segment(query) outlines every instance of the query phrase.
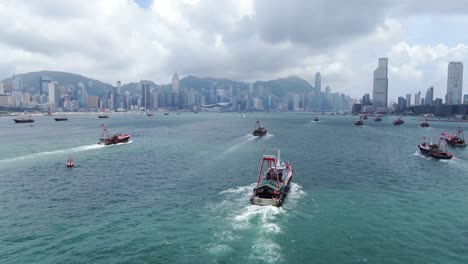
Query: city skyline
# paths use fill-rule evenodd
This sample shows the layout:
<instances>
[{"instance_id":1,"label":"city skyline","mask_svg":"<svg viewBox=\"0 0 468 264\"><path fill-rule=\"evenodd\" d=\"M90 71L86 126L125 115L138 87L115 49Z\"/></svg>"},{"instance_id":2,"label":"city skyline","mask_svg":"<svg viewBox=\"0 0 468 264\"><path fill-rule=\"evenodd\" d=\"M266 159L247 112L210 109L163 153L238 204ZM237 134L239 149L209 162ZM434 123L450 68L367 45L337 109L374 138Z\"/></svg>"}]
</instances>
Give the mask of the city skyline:
<instances>
[{"instance_id":1,"label":"city skyline","mask_svg":"<svg viewBox=\"0 0 468 264\"><path fill-rule=\"evenodd\" d=\"M243 0L239 1L153 1L101 0L84 5L79 1L73 0L65 2L50 0L38 2L21 2L5 1L0 4L1 25L0 50L4 63L0 68L0 76L7 77L16 74L47 69L74 72L113 84L117 78L125 83L134 80L153 80L157 83L165 83L166 77L176 71L181 75L211 76L243 81L264 80L296 75L314 84L315 72L322 72L323 81L338 91L359 99L363 94L371 92L374 80L367 74L375 69L375 58L388 57L389 100L408 93L414 94L430 86L435 88L435 97L444 98L447 74L447 63L451 61L468 61L468 36L462 32L468 23L466 5L461 1L451 1L447 3L414 1L396 1L380 3L355 3L351 6L327 1L298 1L280 2ZM342 19L336 21L335 16L339 14ZM322 10L330 10L326 15Z\"/></svg>"}]
</instances>

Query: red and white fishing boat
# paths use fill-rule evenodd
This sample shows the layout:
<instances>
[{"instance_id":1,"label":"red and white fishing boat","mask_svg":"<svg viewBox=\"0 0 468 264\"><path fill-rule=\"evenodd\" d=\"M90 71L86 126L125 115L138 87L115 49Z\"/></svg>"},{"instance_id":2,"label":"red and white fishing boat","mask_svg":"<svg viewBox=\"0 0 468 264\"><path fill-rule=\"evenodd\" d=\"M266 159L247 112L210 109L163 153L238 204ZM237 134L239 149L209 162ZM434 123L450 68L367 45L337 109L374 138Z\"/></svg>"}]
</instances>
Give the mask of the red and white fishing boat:
<instances>
[{"instance_id":1,"label":"red and white fishing boat","mask_svg":"<svg viewBox=\"0 0 468 264\"><path fill-rule=\"evenodd\" d=\"M278 149L278 156L270 155L263 155L262 159L261 166L256 185L253 190L253 194L250 199L251 203L255 205L259 205L263 206L270 205L280 207L284 201L289 190L289 186L293 176L293 170L289 162L285 163L280 160L280 152Z\"/></svg>"},{"instance_id":2,"label":"red and white fishing boat","mask_svg":"<svg viewBox=\"0 0 468 264\"><path fill-rule=\"evenodd\" d=\"M429 143L425 141L417 146L419 147L419 148L422 154L426 156L429 156L435 159L450 159L454 156L453 155L452 153L448 152L447 146L445 142L445 138L440 138L437 144Z\"/></svg>"},{"instance_id":3,"label":"red and white fishing boat","mask_svg":"<svg viewBox=\"0 0 468 264\"><path fill-rule=\"evenodd\" d=\"M447 143L448 144L452 146L457 147L463 148L467 146L464 136L463 129L460 127L458 127L456 131L451 134L448 135L444 133L441 134L444 136Z\"/></svg>"},{"instance_id":4,"label":"red and white fishing boat","mask_svg":"<svg viewBox=\"0 0 468 264\"><path fill-rule=\"evenodd\" d=\"M393 121L393 125L401 125L405 123L402 117L400 116L399 116Z\"/></svg>"},{"instance_id":5,"label":"red and white fishing boat","mask_svg":"<svg viewBox=\"0 0 468 264\"><path fill-rule=\"evenodd\" d=\"M69 157L66 164L67 167L70 168L74 167L74 162L73 157Z\"/></svg>"},{"instance_id":6,"label":"red and white fishing boat","mask_svg":"<svg viewBox=\"0 0 468 264\"><path fill-rule=\"evenodd\" d=\"M102 125L103 130L102 132L100 142L99 140L98 144L109 145L121 143L127 143L129 140L131 136L130 134L123 134L117 133L112 136L110 136L107 129L103 123Z\"/></svg>"}]
</instances>

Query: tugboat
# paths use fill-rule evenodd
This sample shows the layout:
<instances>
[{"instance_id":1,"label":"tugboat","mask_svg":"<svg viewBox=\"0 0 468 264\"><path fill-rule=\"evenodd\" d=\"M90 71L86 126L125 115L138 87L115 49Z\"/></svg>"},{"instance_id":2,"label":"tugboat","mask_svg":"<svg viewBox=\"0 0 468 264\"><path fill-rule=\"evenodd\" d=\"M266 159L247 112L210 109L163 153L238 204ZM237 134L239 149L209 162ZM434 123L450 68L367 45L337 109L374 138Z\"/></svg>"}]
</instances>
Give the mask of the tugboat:
<instances>
[{"instance_id":1,"label":"tugboat","mask_svg":"<svg viewBox=\"0 0 468 264\"><path fill-rule=\"evenodd\" d=\"M31 114L28 118L21 118L13 119L15 123L30 123L35 121L31 118Z\"/></svg>"},{"instance_id":2,"label":"tugboat","mask_svg":"<svg viewBox=\"0 0 468 264\"><path fill-rule=\"evenodd\" d=\"M253 136L260 136L258 137L265 136L267 133L267 129L263 126L261 125L260 121L257 120L255 124L255 127L253 132Z\"/></svg>"},{"instance_id":3,"label":"tugboat","mask_svg":"<svg viewBox=\"0 0 468 264\"><path fill-rule=\"evenodd\" d=\"M421 153L426 156L429 156L435 159L450 159L454 156L453 155L452 153L448 152L447 147L445 143L445 138L440 138L438 143L436 144L428 143L424 141L424 142L418 145L419 148Z\"/></svg>"},{"instance_id":4,"label":"tugboat","mask_svg":"<svg viewBox=\"0 0 468 264\"><path fill-rule=\"evenodd\" d=\"M66 164L66 167L70 168L74 167L74 162L73 157L69 157Z\"/></svg>"},{"instance_id":5,"label":"tugboat","mask_svg":"<svg viewBox=\"0 0 468 264\"><path fill-rule=\"evenodd\" d=\"M280 160L280 152L278 149L278 155L277 159L274 155L263 155L261 166L256 185L253 190L253 194L250 199L250 202L255 205L266 206L270 205L280 207L285 199L289 190L289 185L293 176L293 169L289 163L285 163Z\"/></svg>"},{"instance_id":6,"label":"tugboat","mask_svg":"<svg viewBox=\"0 0 468 264\"><path fill-rule=\"evenodd\" d=\"M127 134L123 134L117 133L112 136L110 136L104 124L102 124L103 131L102 132L100 142L99 140L98 144L109 145L121 143L127 143L129 140L131 136L132 135Z\"/></svg>"},{"instance_id":7,"label":"tugboat","mask_svg":"<svg viewBox=\"0 0 468 264\"><path fill-rule=\"evenodd\" d=\"M452 146L457 147L463 148L467 146L464 136L464 135L463 131L461 127L458 127L457 131L449 135L447 135L444 133L441 134L444 136L447 143L448 144Z\"/></svg>"},{"instance_id":8,"label":"tugboat","mask_svg":"<svg viewBox=\"0 0 468 264\"><path fill-rule=\"evenodd\" d=\"M101 119L102 118L109 118L109 116L107 115L100 115L97 117Z\"/></svg>"},{"instance_id":9,"label":"tugboat","mask_svg":"<svg viewBox=\"0 0 468 264\"><path fill-rule=\"evenodd\" d=\"M393 121L393 125L400 125L404 124L404 121L400 115L398 118Z\"/></svg>"},{"instance_id":10,"label":"tugboat","mask_svg":"<svg viewBox=\"0 0 468 264\"><path fill-rule=\"evenodd\" d=\"M357 126L363 126L364 124L362 118L362 116L359 116L359 119L355 121L354 120L354 125Z\"/></svg>"},{"instance_id":11,"label":"tugboat","mask_svg":"<svg viewBox=\"0 0 468 264\"><path fill-rule=\"evenodd\" d=\"M379 122L382 121L381 115L380 114L378 115L374 118L374 122L375 121Z\"/></svg>"}]
</instances>

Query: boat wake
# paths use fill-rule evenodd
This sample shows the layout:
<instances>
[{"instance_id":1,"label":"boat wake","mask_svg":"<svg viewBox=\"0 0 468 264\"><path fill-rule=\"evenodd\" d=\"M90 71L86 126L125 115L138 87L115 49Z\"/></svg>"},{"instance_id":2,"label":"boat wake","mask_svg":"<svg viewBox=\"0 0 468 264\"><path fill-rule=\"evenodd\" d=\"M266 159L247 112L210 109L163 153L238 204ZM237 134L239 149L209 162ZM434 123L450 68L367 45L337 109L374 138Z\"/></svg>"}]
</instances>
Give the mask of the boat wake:
<instances>
[{"instance_id":1,"label":"boat wake","mask_svg":"<svg viewBox=\"0 0 468 264\"><path fill-rule=\"evenodd\" d=\"M75 153L92 150L108 147L110 147L113 145L104 146L106 145L94 144L90 144L92 145L87 145L71 148L59 150L41 152L22 156L11 158L0 160L0 163L3 163L16 161L30 159L35 158L52 155L67 153ZM130 142L117 144L115 145L129 144L133 142L134 141L128 141Z\"/></svg>"},{"instance_id":2,"label":"boat wake","mask_svg":"<svg viewBox=\"0 0 468 264\"><path fill-rule=\"evenodd\" d=\"M216 241L209 245L208 252L216 257L225 258L229 259L229 256L240 250L238 246L243 243L243 250L245 250L245 242L249 246L245 261L252 262L259 262L274 263L283 262L284 258L281 245L278 237L283 233L282 226L288 208L295 207L297 201L304 197L305 193L300 185L291 182L291 188L285 203L285 207L263 206L249 205L249 199L255 184L227 189L218 194L222 196L221 203L209 205L213 215L219 215L217 220L222 222L217 227L222 227L215 234Z\"/></svg>"},{"instance_id":3,"label":"boat wake","mask_svg":"<svg viewBox=\"0 0 468 264\"><path fill-rule=\"evenodd\" d=\"M235 144L227 148L222 155L227 154L233 152L243 145L256 139L258 137L256 137L251 134L248 134L240 138L240 142L238 142Z\"/></svg>"}]
</instances>

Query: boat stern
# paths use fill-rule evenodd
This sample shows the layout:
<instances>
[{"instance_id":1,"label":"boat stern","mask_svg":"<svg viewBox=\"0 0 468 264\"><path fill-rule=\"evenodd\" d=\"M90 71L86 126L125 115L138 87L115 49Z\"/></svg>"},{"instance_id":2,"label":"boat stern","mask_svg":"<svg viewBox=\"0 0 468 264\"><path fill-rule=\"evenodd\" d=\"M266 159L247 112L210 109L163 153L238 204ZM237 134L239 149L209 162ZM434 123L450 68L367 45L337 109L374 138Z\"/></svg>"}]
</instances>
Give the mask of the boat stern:
<instances>
[{"instance_id":1,"label":"boat stern","mask_svg":"<svg viewBox=\"0 0 468 264\"><path fill-rule=\"evenodd\" d=\"M255 195L252 195L250 199L250 201L253 205L266 206L274 206L278 207L281 205L281 201L278 199L272 199L256 197Z\"/></svg>"}]
</instances>

